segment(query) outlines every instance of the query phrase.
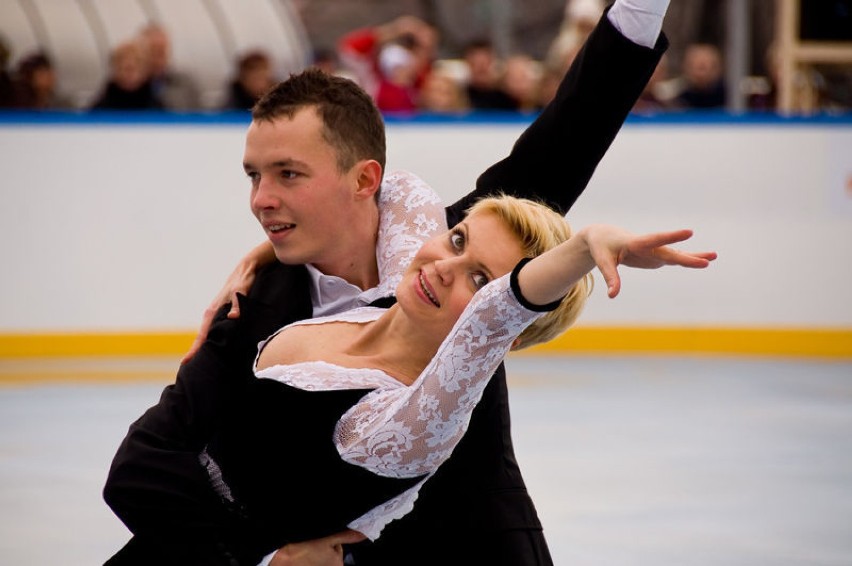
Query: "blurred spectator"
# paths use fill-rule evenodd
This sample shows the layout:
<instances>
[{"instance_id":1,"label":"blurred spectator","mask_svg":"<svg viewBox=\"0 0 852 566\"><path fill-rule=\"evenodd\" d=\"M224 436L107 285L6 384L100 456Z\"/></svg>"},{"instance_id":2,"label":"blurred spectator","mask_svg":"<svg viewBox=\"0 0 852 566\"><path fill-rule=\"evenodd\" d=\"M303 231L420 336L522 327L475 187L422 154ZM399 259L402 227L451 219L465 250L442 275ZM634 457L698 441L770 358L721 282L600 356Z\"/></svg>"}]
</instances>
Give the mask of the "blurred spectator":
<instances>
[{"instance_id":1,"label":"blurred spectator","mask_svg":"<svg viewBox=\"0 0 852 566\"><path fill-rule=\"evenodd\" d=\"M31 55L21 60L18 65L15 79L16 87L17 107L33 109L65 109L74 107L70 99L58 92L56 74L51 60L42 51Z\"/></svg>"},{"instance_id":2,"label":"blurred spectator","mask_svg":"<svg viewBox=\"0 0 852 566\"><path fill-rule=\"evenodd\" d=\"M566 50L559 52L558 57L554 55L544 62L542 73L539 83L539 104L542 108L552 101L555 96L561 82L579 52L582 44Z\"/></svg>"},{"instance_id":3,"label":"blurred spectator","mask_svg":"<svg viewBox=\"0 0 852 566\"><path fill-rule=\"evenodd\" d=\"M672 99L677 92L673 92L673 83L669 76L668 65L668 59L664 53L642 93L632 108L632 112L642 114L650 114L673 109Z\"/></svg>"},{"instance_id":4,"label":"blurred spectator","mask_svg":"<svg viewBox=\"0 0 852 566\"><path fill-rule=\"evenodd\" d=\"M379 73L377 90L374 96L378 108L383 111L411 111L417 108L419 94L418 75L417 63L410 42L403 38L397 41L386 44L382 47L378 56Z\"/></svg>"},{"instance_id":5,"label":"blurred spectator","mask_svg":"<svg viewBox=\"0 0 852 566\"><path fill-rule=\"evenodd\" d=\"M603 15L605 4L604 0L566 0L563 18L557 37L552 41L544 58L542 75L540 80L539 105L543 107L552 100L558 87L589 35L594 29Z\"/></svg>"},{"instance_id":6,"label":"blurred spectator","mask_svg":"<svg viewBox=\"0 0 852 566\"><path fill-rule=\"evenodd\" d=\"M538 89L538 106L542 108L551 102L555 97L560 83L564 75L563 69L555 69L544 65Z\"/></svg>"},{"instance_id":7,"label":"blurred spectator","mask_svg":"<svg viewBox=\"0 0 852 566\"><path fill-rule=\"evenodd\" d=\"M236 75L230 83L228 96L223 106L224 109L251 109L259 98L276 83L272 67L272 62L268 54L260 50L253 50L241 56L237 62Z\"/></svg>"},{"instance_id":8,"label":"blurred spectator","mask_svg":"<svg viewBox=\"0 0 852 566\"><path fill-rule=\"evenodd\" d=\"M351 72L355 79L374 99L381 111L403 111L416 109L420 89L434 62L438 38L437 32L433 26L414 16L402 16L387 23L374 27L358 29L343 36L338 43L338 51L341 63L345 69Z\"/></svg>"},{"instance_id":9,"label":"blurred spectator","mask_svg":"<svg viewBox=\"0 0 852 566\"><path fill-rule=\"evenodd\" d=\"M558 35L551 43L545 58L544 62L547 67L554 70L562 68L566 71L574 57L602 16L605 5L604 0L567 0L563 18Z\"/></svg>"},{"instance_id":10,"label":"blurred spectator","mask_svg":"<svg viewBox=\"0 0 852 566\"><path fill-rule=\"evenodd\" d=\"M312 66L320 69L328 74L337 75L340 71L340 66L336 51L333 49L322 47L318 47L313 50L312 57Z\"/></svg>"},{"instance_id":11,"label":"blurred spectator","mask_svg":"<svg viewBox=\"0 0 852 566\"><path fill-rule=\"evenodd\" d=\"M539 89L542 74L540 64L527 55L517 54L507 58L502 79L502 88L515 102L515 109L524 112L534 111L541 109Z\"/></svg>"},{"instance_id":12,"label":"blurred spectator","mask_svg":"<svg viewBox=\"0 0 852 566\"><path fill-rule=\"evenodd\" d=\"M810 68L815 86L818 90L818 104L821 109L832 111L842 111L852 108L852 66L848 62L844 64L835 64L827 63L815 64Z\"/></svg>"},{"instance_id":13,"label":"blurred spectator","mask_svg":"<svg viewBox=\"0 0 852 566\"><path fill-rule=\"evenodd\" d=\"M478 39L469 43L464 49L463 54L468 70L468 79L466 87L466 92L471 108L481 110L514 110L517 106L515 102L499 85L500 76L498 66L498 60L491 42L486 39Z\"/></svg>"},{"instance_id":14,"label":"blurred spectator","mask_svg":"<svg viewBox=\"0 0 852 566\"><path fill-rule=\"evenodd\" d=\"M838 105L826 95L827 85L824 76L818 72L818 66L796 65L793 70L791 98L791 110L797 113L808 114L822 110L837 109ZM766 76L751 77L746 83L744 88L746 93L748 108L752 110L765 111L774 111L778 109L779 97L778 91L781 80L781 54L773 42L766 50L766 60L765 65L767 72Z\"/></svg>"},{"instance_id":15,"label":"blurred spectator","mask_svg":"<svg viewBox=\"0 0 852 566\"><path fill-rule=\"evenodd\" d=\"M148 71L148 66L145 47L137 40L125 42L114 48L111 54L109 76L101 93L90 108L98 110L105 109L130 110L163 109L163 104L154 92Z\"/></svg>"},{"instance_id":16,"label":"blurred spectator","mask_svg":"<svg viewBox=\"0 0 852 566\"><path fill-rule=\"evenodd\" d=\"M726 89L723 77L723 70L721 54L716 46L704 43L693 43L687 47L684 56L681 77L681 88L675 100L676 105L682 108L693 109L702 109L723 108L726 103Z\"/></svg>"},{"instance_id":17,"label":"blurred spectator","mask_svg":"<svg viewBox=\"0 0 852 566\"><path fill-rule=\"evenodd\" d=\"M766 75L754 77L746 83L745 89L747 98L747 104L749 109L762 111L774 111L777 107L777 90L779 82L779 76L780 64L778 51L773 43L766 49L765 59Z\"/></svg>"},{"instance_id":18,"label":"blurred spectator","mask_svg":"<svg viewBox=\"0 0 852 566\"><path fill-rule=\"evenodd\" d=\"M188 74L177 70L172 67L170 38L164 27L156 23L152 23L141 29L140 38L147 51L147 58L150 78L155 95L160 99L165 108L172 110L195 110L201 108L200 92L193 78Z\"/></svg>"},{"instance_id":19,"label":"blurred spectator","mask_svg":"<svg viewBox=\"0 0 852 566\"><path fill-rule=\"evenodd\" d=\"M443 113L460 113L471 109L463 86L456 78L448 72L436 68L429 73L421 89L419 109L426 112Z\"/></svg>"},{"instance_id":20,"label":"blurred spectator","mask_svg":"<svg viewBox=\"0 0 852 566\"><path fill-rule=\"evenodd\" d=\"M6 108L14 106L15 102L15 89L12 77L7 68L11 53L4 39L0 36L0 108Z\"/></svg>"}]
</instances>

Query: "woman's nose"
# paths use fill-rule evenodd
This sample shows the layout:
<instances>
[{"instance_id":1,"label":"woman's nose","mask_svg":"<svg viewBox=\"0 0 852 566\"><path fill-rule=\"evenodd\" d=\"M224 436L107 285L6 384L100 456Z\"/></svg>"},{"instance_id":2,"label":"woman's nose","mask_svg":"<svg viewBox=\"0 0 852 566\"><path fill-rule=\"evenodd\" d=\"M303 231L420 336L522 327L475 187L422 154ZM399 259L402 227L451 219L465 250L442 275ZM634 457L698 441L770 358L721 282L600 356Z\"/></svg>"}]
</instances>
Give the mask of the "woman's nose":
<instances>
[{"instance_id":1,"label":"woman's nose","mask_svg":"<svg viewBox=\"0 0 852 566\"><path fill-rule=\"evenodd\" d=\"M447 285L451 284L454 276L454 272L456 265L455 258L448 258L446 259L436 260L434 263L436 273L442 284Z\"/></svg>"}]
</instances>

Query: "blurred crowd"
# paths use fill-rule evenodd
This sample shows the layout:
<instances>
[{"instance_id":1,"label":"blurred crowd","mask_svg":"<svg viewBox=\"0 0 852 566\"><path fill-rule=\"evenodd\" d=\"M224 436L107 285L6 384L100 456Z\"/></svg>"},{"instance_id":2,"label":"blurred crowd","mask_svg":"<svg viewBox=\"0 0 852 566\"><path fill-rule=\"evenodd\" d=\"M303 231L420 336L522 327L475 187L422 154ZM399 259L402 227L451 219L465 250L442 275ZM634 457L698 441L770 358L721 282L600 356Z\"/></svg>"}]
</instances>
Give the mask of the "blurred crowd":
<instances>
[{"instance_id":1,"label":"blurred crowd","mask_svg":"<svg viewBox=\"0 0 852 566\"><path fill-rule=\"evenodd\" d=\"M567 0L562 25L544 57L536 58L522 52L501 56L488 37L469 40L453 58L439 57L441 42L440 30L417 16L405 15L380 24L345 32L332 47L314 49L312 65L357 81L373 98L384 113L402 112L463 113L473 110L534 112L544 107L553 97L560 80L605 9L604 0ZM149 110L203 110L199 90L189 69L177 69L172 65L170 38L165 27L151 23L111 51L108 76L87 109ZM725 82L725 62L719 45L696 41L685 46L674 69L665 56L633 111L647 113L694 109L725 109L729 90ZM70 98L64 95L49 54L37 51L19 59L14 69L8 67L11 53L0 37L0 107L28 109L72 109ZM274 55L261 49L239 54L218 108L225 110L250 109L257 99L282 77L275 76ZM776 107L777 64L771 46L766 50L766 76L751 77L743 87L749 109L772 110ZM819 77L815 76L801 87L816 109L846 107L821 95Z\"/></svg>"}]
</instances>

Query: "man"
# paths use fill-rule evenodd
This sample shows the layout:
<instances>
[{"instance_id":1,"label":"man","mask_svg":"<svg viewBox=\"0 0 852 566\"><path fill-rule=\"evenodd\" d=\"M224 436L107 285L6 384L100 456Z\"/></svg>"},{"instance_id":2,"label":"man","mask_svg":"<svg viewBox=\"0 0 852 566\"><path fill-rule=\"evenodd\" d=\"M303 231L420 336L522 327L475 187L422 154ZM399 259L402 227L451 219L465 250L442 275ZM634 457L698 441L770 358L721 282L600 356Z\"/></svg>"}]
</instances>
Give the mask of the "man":
<instances>
[{"instance_id":1,"label":"man","mask_svg":"<svg viewBox=\"0 0 852 566\"><path fill-rule=\"evenodd\" d=\"M249 363L250 345L289 321L346 309L380 299L370 292L378 282L375 253L378 212L373 199L384 170L384 135L380 117L374 126L355 127L352 122L378 115L364 93L355 96L339 79L328 79L322 89L298 88L301 81L312 83L318 76L306 72L279 85L256 106L247 136L244 164L252 184L252 208L265 230L280 262L271 264L259 273L249 295L270 305L277 318L256 323L254 312L239 313L247 329L245 353L232 356L238 363ZM180 371L176 383L165 390L160 402L133 424L114 461L104 494L108 502L136 536L115 558L113 564L256 564L260 559L250 530L209 491L195 489L198 478L208 474L196 461L232 394L233 383L209 381L221 368L205 367L205 349L217 348L216 336L210 336ZM471 202L496 191L537 198L564 213L580 195L666 49L666 40L658 37L667 0L633 0L638 11L617 1L580 52L554 99L516 143L510 155L481 174L474 191L446 209L449 226L459 223ZM515 460L511 441L505 373L501 368L486 388L465 436L447 463L424 485L413 512L390 524L375 543L361 543L348 547L355 565L546 565L552 563L538 518ZM287 545L266 559L270 565L342 564L342 545L355 539L344 533L323 539ZM645 47L625 38L624 18L629 18ZM286 99L303 101L283 111L276 109L275 96L285 93ZM330 111L321 110L331 96Z\"/></svg>"}]
</instances>

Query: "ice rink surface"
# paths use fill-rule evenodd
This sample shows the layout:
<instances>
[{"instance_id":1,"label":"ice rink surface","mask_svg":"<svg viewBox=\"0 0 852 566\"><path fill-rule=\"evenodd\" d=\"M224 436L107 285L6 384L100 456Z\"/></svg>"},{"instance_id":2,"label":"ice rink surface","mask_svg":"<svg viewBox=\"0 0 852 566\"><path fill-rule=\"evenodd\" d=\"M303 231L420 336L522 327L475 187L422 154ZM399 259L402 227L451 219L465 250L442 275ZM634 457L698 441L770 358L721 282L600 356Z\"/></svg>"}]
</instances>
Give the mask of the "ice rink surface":
<instances>
[{"instance_id":1,"label":"ice rink surface","mask_svg":"<svg viewBox=\"0 0 852 566\"><path fill-rule=\"evenodd\" d=\"M787 359L636 357L571 357L512 357L508 362L515 447L524 475L537 506L557 566L852 566L852 362ZM111 458L131 422L153 403L174 372L177 360L52 361L34 362L0 361L0 565L27 566L60 564L86 566L101 564L128 539L128 532L103 503L100 493Z\"/></svg>"}]
</instances>

